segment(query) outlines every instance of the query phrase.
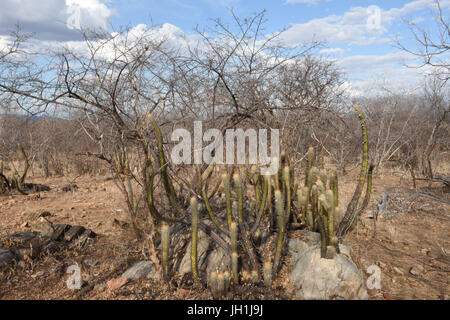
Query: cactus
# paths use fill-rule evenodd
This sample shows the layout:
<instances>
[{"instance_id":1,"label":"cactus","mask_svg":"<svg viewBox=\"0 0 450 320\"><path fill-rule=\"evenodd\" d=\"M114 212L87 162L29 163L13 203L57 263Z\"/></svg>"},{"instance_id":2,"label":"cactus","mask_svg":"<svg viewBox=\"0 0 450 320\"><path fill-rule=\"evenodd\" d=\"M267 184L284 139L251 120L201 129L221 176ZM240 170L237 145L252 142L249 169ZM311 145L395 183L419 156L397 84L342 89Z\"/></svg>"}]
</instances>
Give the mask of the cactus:
<instances>
[{"instance_id":1,"label":"cactus","mask_svg":"<svg viewBox=\"0 0 450 320\"><path fill-rule=\"evenodd\" d=\"M158 144L158 155L160 166L161 175L161 179L170 203L178 212L181 212L181 209L178 203L177 197L173 186L168 174L167 169L167 163L165 157L163 146L163 138L162 133L156 121L153 117L149 111L148 118L157 136Z\"/></svg>"},{"instance_id":2,"label":"cactus","mask_svg":"<svg viewBox=\"0 0 450 320\"><path fill-rule=\"evenodd\" d=\"M169 249L169 243L170 229L168 224L164 222L162 225L161 230L162 253L162 264L163 274L166 279L168 277L168 273L169 267L168 269Z\"/></svg>"},{"instance_id":3,"label":"cactus","mask_svg":"<svg viewBox=\"0 0 450 320\"><path fill-rule=\"evenodd\" d=\"M364 116L361 110L357 104L354 104L353 106L359 118L362 134L363 155L362 159L360 175L359 180L352 198L350 202L347 207L347 209L338 228L337 235L340 240L348 231L350 231L355 222L364 209L364 206L360 207L362 210L358 209L358 203L362 193L366 180L371 179L372 172L373 166L371 170L368 170L369 156L368 150L369 148L368 144L367 129ZM371 190L371 184L368 183L366 198L369 199Z\"/></svg>"},{"instance_id":4,"label":"cactus","mask_svg":"<svg viewBox=\"0 0 450 320\"><path fill-rule=\"evenodd\" d=\"M273 272L277 272L277 271L281 256L281 252L283 244L285 233L285 216L283 200L282 195L280 190L276 190L275 193L275 200L277 216L278 228L278 236L274 261Z\"/></svg>"},{"instance_id":5,"label":"cactus","mask_svg":"<svg viewBox=\"0 0 450 320\"><path fill-rule=\"evenodd\" d=\"M237 242L237 226L236 222L232 222L231 225L230 232L231 230L231 236L232 256L232 266L233 280L237 285L238 281L238 263Z\"/></svg>"},{"instance_id":6,"label":"cactus","mask_svg":"<svg viewBox=\"0 0 450 320\"><path fill-rule=\"evenodd\" d=\"M238 219L239 223L242 223L243 219L243 194L241 181L239 175L237 173L233 175L233 180L235 185L237 189L238 201Z\"/></svg>"},{"instance_id":7,"label":"cactus","mask_svg":"<svg viewBox=\"0 0 450 320\"><path fill-rule=\"evenodd\" d=\"M270 287L272 284L272 263L271 265L270 261L266 261L263 266L263 270L264 284L268 287Z\"/></svg>"},{"instance_id":8,"label":"cactus","mask_svg":"<svg viewBox=\"0 0 450 320\"><path fill-rule=\"evenodd\" d=\"M251 273L251 280L253 284L257 284L259 281L259 275L257 270L252 270Z\"/></svg>"},{"instance_id":9,"label":"cactus","mask_svg":"<svg viewBox=\"0 0 450 320\"><path fill-rule=\"evenodd\" d=\"M225 194L226 200L226 208L227 222L228 230L232 229L231 228L232 218L232 210L231 197L230 184L229 175L225 173L222 176L222 180L224 187Z\"/></svg>"},{"instance_id":10,"label":"cactus","mask_svg":"<svg viewBox=\"0 0 450 320\"><path fill-rule=\"evenodd\" d=\"M198 258L197 253L198 227L210 235L231 255L231 270L223 272L213 271L209 276L208 285L215 298L221 297L227 292L231 279L234 287L240 284L240 280L258 283L261 277L266 286L271 286L279 270L283 246L292 220L295 224L298 219L310 229L321 232L321 257L332 258L339 250L338 246L340 227L345 223L355 223L356 219L367 206L370 198L371 184L371 166L363 180L360 176L358 187L367 181L364 201L350 203L347 209L351 209L356 218L350 221L339 207L338 178L336 171L328 172L324 169L320 170L314 164L315 152L312 146L307 152L305 183L300 186L295 177L295 172L285 151L281 152L281 166L273 176L262 176L255 165L247 169L244 175L240 175L235 166L228 168L209 165L203 172L201 166L195 166L195 176L189 189L192 196L190 205L192 213L192 233L191 266L195 280L199 282ZM163 273L168 274L168 252L166 242L166 227L169 232L167 223L177 221L188 224L188 219L183 220L184 215L174 219L161 216L154 205L153 192L153 179L156 174L161 175L162 192L165 192L171 205L174 203L175 212L180 212L176 206L183 204L176 196L168 174L168 167L162 147L162 134L153 118L148 116L156 134L158 146L154 164L148 156L147 201L152 216L163 223L161 231L163 254ZM222 203L211 199L218 192L224 192L226 214L225 218L214 213L215 205ZM206 210L212 223L206 224L199 220L198 201L204 202ZM129 182L130 202L131 207L136 207L136 200ZM274 224L277 228L276 234L267 236L267 231L272 232ZM119 160L126 163L127 155L118 155ZM251 204L244 204L249 197L248 193L252 194ZM264 250L256 246L266 240ZM254 188L254 196L248 189L249 184ZM265 255L270 251L274 252L269 257ZM365 163L367 154L362 158ZM217 229L223 232L216 233Z\"/></svg>"},{"instance_id":11,"label":"cactus","mask_svg":"<svg viewBox=\"0 0 450 320\"><path fill-rule=\"evenodd\" d=\"M197 279L198 277L198 258L197 254L198 238L198 209L197 207L198 205L196 197L192 197L190 203L191 201L192 221L192 229L191 252L191 265L194 278Z\"/></svg>"}]
</instances>

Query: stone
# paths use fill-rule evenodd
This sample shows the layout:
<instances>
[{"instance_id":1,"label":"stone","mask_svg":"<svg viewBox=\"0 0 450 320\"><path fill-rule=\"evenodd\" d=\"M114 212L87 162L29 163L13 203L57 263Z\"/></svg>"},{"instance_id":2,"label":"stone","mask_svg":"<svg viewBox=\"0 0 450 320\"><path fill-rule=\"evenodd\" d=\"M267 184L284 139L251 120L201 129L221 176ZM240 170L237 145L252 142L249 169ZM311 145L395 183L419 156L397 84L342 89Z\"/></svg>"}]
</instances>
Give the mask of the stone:
<instances>
[{"instance_id":1,"label":"stone","mask_svg":"<svg viewBox=\"0 0 450 320\"><path fill-rule=\"evenodd\" d=\"M423 273L424 269L422 266L415 266L411 268L410 267L410 271L409 269L410 274L417 276L421 275Z\"/></svg>"},{"instance_id":2,"label":"stone","mask_svg":"<svg viewBox=\"0 0 450 320\"><path fill-rule=\"evenodd\" d=\"M146 277L146 278L151 279L157 279L159 278L159 274L155 269L153 262L149 261L140 261L124 272L121 276L121 278L125 278L129 280L134 280Z\"/></svg>"},{"instance_id":3,"label":"stone","mask_svg":"<svg viewBox=\"0 0 450 320\"><path fill-rule=\"evenodd\" d=\"M224 272L225 271L231 271L231 257L229 253L221 247L217 247L211 251L208 256L206 262L206 275L210 275L212 271Z\"/></svg>"},{"instance_id":4,"label":"stone","mask_svg":"<svg viewBox=\"0 0 450 320\"><path fill-rule=\"evenodd\" d=\"M12 249L17 257L22 260L26 258L27 257L34 259L38 257L41 251L42 245L36 245L36 246L16 247L15 247Z\"/></svg>"},{"instance_id":5,"label":"stone","mask_svg":"<svg viewBox=\"0 0 450 320\"><path fill-rule=\"evenodd\" d=\"M23 232L19 232L11 234L1 237L1 238L5 240L9 243L16 245L26 245L28 244L39 236L41 236L39 232L30 231L27 231Z\"/></svg>"},{"instance_id":6,"label":"stone","mask_svg":"<svg viewBox=\"0 0 450 320\"><path fill-rule=\"evenodd\" d=\"M350 259L351 259L350 250L350 248L342 244L339 244L339 248L340 254L344 255L345 256Z\"/></svg>"},{"instance_id":7,"label":"stone","mask_svg":"<svg viewBox=\"0 0 450 320\"><path fill-rule=\"evenodd\" d=\"M54 241L49 240L43 244L41 250L41 252L44 252L48 254L50 253L54 253L60 250L61 248L61 247L59 243Z\"/></svg>"},{"instance_id":8,"label":"stone","mask_svg":"<svg viewBox=\"0 0 450 320\"><path fill-rule=\"evenodd\" d=\"M20 227L23 228L29 228L29 226L28 222L25 222L21 224Z\"/></svg>"},{"instance_id":9,"label":"stone","mask_svg":"<svg viewBox=\"0 0 450 320\"><path fill-rule=\"evenodd\" d=\"M53 224L53 227L54 231L51 236L51 240L56 241L61 241L63 238L65 234L65 232L69 230L71 226L67 224Z\"/></svg>"},{"instance_id":10,"label":"stone","mask_svg":"<svg viewBox=\"0 0 450 320\"><path fill-rule=\"evenodd\" d=\"M340 254L336 254L334 259L327 259L321 258L320 248L317 244L297 253L298 257L290 274L290 281L294 287L296 297L303 300L354 299L367 300L369 297L365 288L363 279L359 271L353 262L348 258Z\"/></svg>"},{"instance_id":11,"label":"stone","mask_svg":"<svg viewBox=\"0 0 450 320\"><path fill-rule=\"evenodd\" d=\"M388 300L392 300L394 299L392 295L389 293L383 293L383 295L384 299Z\"/></svg>"},{"instance_id":12,"label":"stone","mask_svg":"<svg viewBox=\"0 0 450 320\"><path fill-rule=\"evenodd\" d=\"M35 274L31 275L31 276L33 279L38 278L44 276L44 272L42 271L40 271Z\"/></svg>"},{"instance_id":13,"label":"stone","mask_svg":"<svg viewBox=\"0 0 450 320\"><path fill-rule=\"evenodd\" d=\"M305 242L298 239L292 238L290 238L288 242L288 249L291 254L294 254L306 249L307 248L309 247Z\"/></svg>"},{"instance_id":14,"label":"stone","mask_svg":"<svg viewBox=\"0 0 450 320\"><path fill-rule=\"evenodd\" d=\"M5 249L0 249L0 268L10 266L8 265L12 265L15 259L15 255L14 254L11 250Z\"/></svg>"},{"instance_id":15,"label":"stone","mask_svg":"<svg viewBox=\"0 0 450 320\"><path fill-rule=\"evenodd\" d=\"M209 238L203 231L199 231L198 236L197 254L198 260L198 267L201 268L205 263L208 252L209 247L211 242ZM178 274L183 275L192 272L191 263L191 251L192 245L190 241L186 247L185 253L182 259L178 269Z\"/></svg>"},{"instance_id":16,"label":"stone","mask_svg":"<svg viewBox=\"0 0 450 320\"><path fill-rule=\"evenodd\" d=\"M112 279L107 282L107 286L110 291L114 291L120 288L125 285L128 281L128 279L126 278L122 278L122 277L120 278L116 278Z\"/></svg>"},{"instance_id":17,"label":"stone","mask_svg":"<svg viewBox=\"0 0 450 320\"><path fill-rule=\"evenodd\" d=\"M72 226L64 235L64 240L68 242L72 241L75 238L81 235L85 230L85 228L81 226Z\"/></svg>"},{"instance_id":18,"label":"stone","mask_svg":"<svg viewBox=\"0 0 450 320\"><path fill-rule=\"evenodd\" d=\"M320 233L308 231L303 235L307 240L307 241L311 242L316 243L321 241L321 237Z\"/></svg>"},{"instance_id":19,"label":"stone","mask_svg":"<svg viewBox=\"0 0 450 320\"><path fill-rule=\"evenodd\" d=\"M54 231L53 224L44 217L42 217L38 220L40 221L38 225L36 226L37 228L41 233L43 237L51 238L52 235Z\"/></svg>"},{"instance_id":20,"label":"stone","mask_svg":"<svg viewBox=\"0 0 450 320\"><path fill-rule=\"evenodd\" d=\"M98 261L96 260L87 259L83 261L84 263L85 264L91 267L95 267L98 263Z\"/></svg>"},{"instance_id":21,"label":"stone","mask_svg":"<svg viewBox=\"0 0 450 320\"><path fill-rule=\"evenodd\" d=\"M392 269L394 274L402 276L404 275L404 272L400 269L397 267L393 267L393 269Z\"/></svg>"}]
</instances>

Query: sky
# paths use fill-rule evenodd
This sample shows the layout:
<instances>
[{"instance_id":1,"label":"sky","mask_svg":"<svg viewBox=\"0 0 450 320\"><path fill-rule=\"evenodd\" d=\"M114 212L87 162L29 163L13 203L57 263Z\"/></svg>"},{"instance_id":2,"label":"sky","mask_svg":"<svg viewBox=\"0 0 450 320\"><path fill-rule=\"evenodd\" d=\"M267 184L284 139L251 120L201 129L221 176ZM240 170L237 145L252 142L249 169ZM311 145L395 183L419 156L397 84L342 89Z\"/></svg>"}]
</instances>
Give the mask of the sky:
<instances>
[{"instance_id":1,"label":"sky","mask_svg":"<svg viewBox=\"0 0 450 320\"><path fill-rule=\"evenodd\" d=\"M382 87L411 91L420 87L423 77L430 69L411 68L418 63L412 56L396 47L393 40L398 38L406 47L415 48L415 43L405 21L412 21L433 32L436 28L432 13L435 0L351 0L153 0L0 0L0 46L8 41L8 35L18 23L25 32L34 32L36 40L46 43L56 44L79 40L78 27L90 27L101 28L110 32L124 26L135 28L146 26L155 26L174 37L184 35L194 35L196 26L206 26L212 19L219 18L224 21L231 21L231 8L238 17L246 17L266 9L267 21L265 31L267 35L285 29L281 39L288 45L295 45L307 42L313 39L323 41L324 45L317 53L327 59L333 59L345 75L346 83L353 94L359 94ZM450 0L440 0L444 15L448 21L450 4Z\"/></svg>"}]
</instances>

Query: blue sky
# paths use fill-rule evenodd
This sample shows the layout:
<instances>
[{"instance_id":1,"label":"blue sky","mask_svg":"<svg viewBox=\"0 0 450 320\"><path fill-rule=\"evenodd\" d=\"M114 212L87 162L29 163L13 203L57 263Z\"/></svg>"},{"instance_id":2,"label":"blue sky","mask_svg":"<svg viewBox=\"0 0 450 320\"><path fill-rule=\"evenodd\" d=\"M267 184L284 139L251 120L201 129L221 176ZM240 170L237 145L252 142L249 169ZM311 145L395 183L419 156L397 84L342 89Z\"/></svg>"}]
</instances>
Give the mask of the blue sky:
<instances>
[{"instance_id":1,"label":"blue sky","mask_svg":"<svg viewBox=\"0 0 450 320\"><path fill-rule=\"evenodd\" d=\"M196 25L205 26L213 18L219 18L227 22L231 19L230 8L241 18L266 9L267 22L265 32L269 34L286 28L283 38L287 44L294 45L309 41L314 37L327 45L318 54L330 59L336 59L336 63L345 73L349 83L355 91L365 91L370 87L388 84L410 89L416 87L427 70L407 68L405 64L412 65L416 63L412 57L394 47L392 41L396 37L400 37L402 43L413 48L415 44L404 20L412 20L433 31L433 18L431 11L436 0L395 0L387 1L361 0L357 1L343 0L166 0L31 0L24 1L14 0L1 0L0 9L0 43L7 41L7 33L19 22L26 31L36 32L36 38L53 43L77 40L77 31L67 27L66 23L76 8L81 8L81 19L84 25L115 29L126 25L130 27L141 25L165 26L165 32L181 32L189 35L194 34ZM441 0L441 6L447 19L450 6L450 0Z\"/></svg>"}]
</instances>

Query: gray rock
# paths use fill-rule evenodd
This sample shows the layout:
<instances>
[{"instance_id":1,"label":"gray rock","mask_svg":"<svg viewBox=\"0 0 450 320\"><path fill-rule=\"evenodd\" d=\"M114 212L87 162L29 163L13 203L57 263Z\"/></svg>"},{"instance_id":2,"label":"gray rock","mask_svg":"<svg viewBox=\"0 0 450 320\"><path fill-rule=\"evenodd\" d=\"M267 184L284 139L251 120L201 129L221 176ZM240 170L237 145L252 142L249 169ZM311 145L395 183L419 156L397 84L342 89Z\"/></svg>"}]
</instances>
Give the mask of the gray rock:
<instances>
[{"instance_id":1,"label":"gray rock","mask_svg":"<svg viewBox=\"0 0 450 320\"><path fill-rule=\"evenodd\" d=\"M288 242L288 249L291 254L294 254L302 251L308 248L309 247L305 242L298 239L292 238L290 238Z\"/></svg>"},{"instance_id":2,"label":"gray rock","mask_svg":"<svg viewBox=\"0 0 450 320\"><path fill-rule=\"evenodd\" d=\"M121 278L125 278L130 280L134 280L146 277L146 278L153 279L157 279L159 278L159 274L155 269L153 262L149 261L142 261L137 263L130 268L125 271L121 276Z\"/></svg>"},{"instance_id":3,"label":"gray rock","mask_svg":"<svg viewBox=\"0 0 450 320\"><path fill-rule=\"evenodd\" d=\"M75 238L81 235L85 230L85 228L81 226L72 226L64 235L64 240L69 242L71 241Z\"/></svg>"},{"instance_id":4,"label":"gray rock","mask_svg":"<svg viewBox=\"0 0 450 320\"><path fill-rule=\"evenodd\" d=\"M351 259L350 250L350 248L342 244L339 244L339 248L340 254L344 255L345 256L350 259Z\"/></svg>"},{"instance_id":5,"label":"gray rock","mask_svg":"<svg viewBox=\"0 0 450 320\"><path fill-rule=\"evenodd\" d=\"M298 257L294 260L294 266L290 276L290 280L295 289L296 298L310 300L347 299L368 299L368 295L364 285L363 279L358 270L351 260L340 254L336 254L334 259L325 259L321 258L319 246L312 246L297 253Z\"/></svg>"},{"instance_id":6,"label":"gray rock","mask_svg":"<svg viewBox=\"0 0 450 320\"><path fill-rule=\"evenodd\" d=\"M307 240L307 241L311 242L316 243L321 241L321 237L320 233L308 231L303 235Z\"/></svg>"},{"instance_id":7,"label":"gray rock","mask_svg":"<svg viewBox=\"0 0 450 320\"><path fill-rule=\"evenodd\" d=\"M425 269L421 266L415 266L411 268L409 272L413 275L418 276L422 274L424 270Z\"/></svg>"},{"instance_id":8,"label":"gray rock","mask_svg":"<svg viewBox=\"0 0 450 320\"><path fill-rule=\"evenodd\" d=\"M0 249L0 268L5 267L10 265L14 262L15 258L15 257L14 253L10 250L4 249Z\"/></svg>"},{"instance_id":9,"label":"gray rock","mask_svg":"<svg viewBox=\"0 0 450 320\"><path fill-rule=\"evenodd\" d=\"M221 247L217 247L211 251L208 256L206 263L207 265L206 272L208 276L208 278L212 271L224 272L225 271L231 271L231 257L229 253Z\"/></svg>"},{"instance_id":10,"label":"gray rock","mask_svg":"<svg viewBox=\"0 0 450 320\"><path fill-rule=\"evenodd\" d=\"M98 264L98 261L96 260L87 259L83 261L84 263L85 264L89 266L94 267Z\"/></svg>"},{"instance_id":11,"label":"gray rock","mask_svg":"<svg viewBox=\"0 0 450 320\"><path fill-rule=\"evenodd\" d=\"M197 257L198 255L198 267L201 268L204 266L205 261L208 254L208 250L211 242L209 238L203 231L199 231L198 236ZM178 269L178 274L183 275L192 272L191 263L191 251L192 245L191 240L186 247L185 253L182 259Z\"/></svg>"},{"instance_id":12,"label":"gray rock","mask_svg":"<svg viewBox=\"0 0 450 320\"><path fill-rule=\"evenodd\" d=\"M59 241L63 239L65 232L69 230L71 226L67 224L53 224L52 228L53 226L54 231L51 236L51 240L55 241Z\"/></svg>"}]
</instances>

